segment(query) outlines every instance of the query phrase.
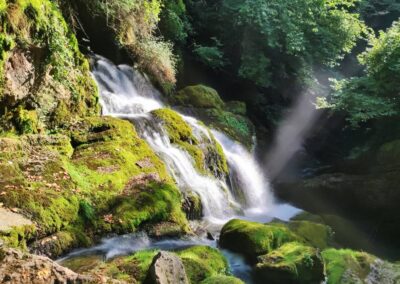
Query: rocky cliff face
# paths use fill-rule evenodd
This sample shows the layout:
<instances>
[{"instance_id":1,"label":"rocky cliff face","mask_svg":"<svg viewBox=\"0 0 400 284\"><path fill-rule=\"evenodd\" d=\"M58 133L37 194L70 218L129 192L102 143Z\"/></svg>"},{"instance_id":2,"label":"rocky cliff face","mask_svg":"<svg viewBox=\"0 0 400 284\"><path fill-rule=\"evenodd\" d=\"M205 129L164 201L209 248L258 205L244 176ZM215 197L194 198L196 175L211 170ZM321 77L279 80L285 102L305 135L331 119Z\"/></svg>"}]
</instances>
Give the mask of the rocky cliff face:
<instances>
[{"instance_id":1,"label":"rocky cliff face","mask_svg":"<svg viewBox=\"0 0 400 284\"><path fill-rule=\"evenodd\" d=\"M20 133L36 133L62 126L68 122L83 116L98 114L99 110L97 102L97 88L91 76L87 59L80 53L77 41L54 2L50 1L8 1L2 0L0 7L0 17L3 24L0 30L0 103L1 129L5 131Z\"/></svg>"}]
</instances>

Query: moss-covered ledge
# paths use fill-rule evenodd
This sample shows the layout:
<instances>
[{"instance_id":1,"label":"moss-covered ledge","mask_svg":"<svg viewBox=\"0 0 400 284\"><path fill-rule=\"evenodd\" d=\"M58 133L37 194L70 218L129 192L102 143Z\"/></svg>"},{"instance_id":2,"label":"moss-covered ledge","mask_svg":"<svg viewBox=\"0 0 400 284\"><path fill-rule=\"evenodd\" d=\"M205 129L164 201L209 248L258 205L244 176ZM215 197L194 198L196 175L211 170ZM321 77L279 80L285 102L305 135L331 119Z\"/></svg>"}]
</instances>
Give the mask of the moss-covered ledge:
<instances>
[{"instance_id":1,"label":"moss-covered ledge","mask_svg":"<svg viewBox=\"0 0 400 284\"><path fill-rule=\"evenodd\" d=\"M35 223L35 231L22 231L19 227L1 238L11 245L25 248L31 241L52 236L56 239L64 239L66 246L88 245L99 236L109 233L127 233L137 231L141 226L163 222L169 222L180 235L189 231L187 220L181 208L182 200L181 193L168 173L163 163L145 142L138 136L131 122L109 117L93 117L84 119L63 130L63 134L51 135L32 135L0 137L0 185L3 189L0 199L5 208L13 208ZM35 250L46 253L54 257L71 248L60 248L60 241L49 244L46 240L44 246L57 250L48 253L36 241L33 245Z\"/></svg>"}]
</instances>

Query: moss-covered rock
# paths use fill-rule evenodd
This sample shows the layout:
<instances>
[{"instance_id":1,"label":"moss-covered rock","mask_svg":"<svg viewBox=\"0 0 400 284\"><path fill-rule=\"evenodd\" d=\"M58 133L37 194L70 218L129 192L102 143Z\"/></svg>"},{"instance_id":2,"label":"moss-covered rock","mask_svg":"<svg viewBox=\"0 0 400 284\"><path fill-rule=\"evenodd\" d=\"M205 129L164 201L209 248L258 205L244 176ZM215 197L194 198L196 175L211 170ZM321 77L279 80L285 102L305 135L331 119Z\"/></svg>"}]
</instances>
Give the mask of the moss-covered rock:
<instances>
[{"instance_id":1,"label":"moss-covered rock","mask_svg":"<svg viewBox=\"0 0 400 284\"><path fill-rule=\"evenodd\" d=\"M173 98L173 102L175 105L198 108L214 108L221 109L224 107L224 103L220 97L217 91L211 88L204 85L196 85L194 86L188 86L179 91Z\"/></svg>"},{"instance_id":2,"label":"moss-covered rock","mask_svg":"<svg viewBox=\"0 0 400 284\"><path fill-rule=\"evenodd\" d=\"M258 257L258 262L255 269L256 277L258 283L282 283L305 284L320 283L325 279L323 261L317 249L305 245L297 242L291 242L285 244L269 253L265 255Z\"/></svg>"},{"instance_id":3,"label":"moss-covered rock","mask_svg":"<svg viewBox=\"0 0 400 284\"><path fill-rule=\"evenodd\" d=\"M200 135L196 136L191 127L178 113L170 109L159 109L152 112L153 117L159 120L169 137L170 142L180 147L188 153L193 158L193 164L198 171L203 174L210 174L215 176L222 177L228 174L228 168L226 158L221 147L210 132L207 138Z\"/></svg>"},{"instance_id":4,"label":"moss-covered rock","mask_svg":"<svg viewBox=\"0 0 400 284\"><path fill-rule=\"evenodd\" d=\"M217 276L213 276L208 278L201 282L201 284L243 284L245 283L241 280L237 278L232 276L227 276L219 275Z\"/></svg>"},{"instance_id":5,"label":"moss-covered rock","mask_svg":"<svg viewBox=\"0 0 400 284\"><path fill-rule=\"evenodd\" d=\"M226 104L225 109L230 112L239 115L246 115L247 111L247 108L245 103L240 101L227 101Z\"/></svg>"},{"instance_id":6,"label":"moss-covered rock","mask_svg":"<svg viewBox=\"0 0 400 284\"><path fill-rule=\"evenodd\" d=\"M397 263L391 263L380 259L370 254L363 252L355 251L347 249L336 249L330 248L322 252L322 256L325 264L327 279L327 284L332 284L373 283L397 283L400 278L400 265Z\"/></svg>"},{"instance_id":7,"label":"moss-covered rock","mask_svg":"<svg viewBox=\"0 0 400 284\"><path fill-rule=\"evenodd\" d=\"M322 256L325 262L326 272L328 279L327 284L352 283L364 283L363 280L367 277L371 270L371 266L377 258L364 252L358 252L346 249L337 250L335 249L328 249L322 252Z\"/></svg>"},{"instance_id":8,"label":"moss-covered rock","mask_svg":"<svg viewBox=\"0 0 400 284\"><path fill-rule=\"evenodd\" d=\"M21 236L21 232L16 232L18 243L7 237L2 238L13 245L24 247L27 240L40 239L61 231L68 232L68 241L62 242L62 245L86 245L93 239L93 235L102 235L110 232L126 233L135 231L144 224L166 223L177 232L183 233L189 230L185 215L181 209L182 199L180 192L161 161L150 148L137 134L132 124L116 118L86 118L73 125L61 135L27 135L19 137L0 137L0 185L3 189L0 198L5 207L16 208L34 221L37 226L35 233ZM59 252L64 251L65 247L60 247L61 241L52 245Z\"/></svg>"},{"instance_id":9,"label":"moss-covered rock","mask_svg":"<svg viewBox=\"0 0 400 284\"><path fill-rule=\"evenodd\" d=\"M240 253L244 255L254 262L258 256L268 253L284 244L284 243L299 240L301 239L283 224L273 223L264 225L259 223L236 219L233 219L222 227L219 243L221 247Z\"/></svg>"},{"instance_id":10,"label":"moss-covered rock","mask_svg":"<svg viewBox=\"0 0 400 284\"><path fill-rule=\"evenodd\" d=\"M184 250L176 252L181 258L185 267L186 272L191 283L199 283L204 280L210 277L220 275L226 275L228 272L228 265L227 261L223 255L216 249L206 246L195 246Z\"/></svg>"},{"instance_id":11,"label":"moss-covered rock","mask_svg":"<svg viewBox=\"0 0 400 284\"><path fill-rule=\"evenodd\" d=\"M187 87L178 92L172 99L171 103L175 105L183 112L202 120L205 124L214 129L216 129L225 133L233 139L240 142L250 148L253 146L253 137L255 134L255 127L248 118L244 116L246 112L246 105L240 102L232 102L225 104L214 89L201 85Z\"/></svg>"},{"instance_id":12,"label":"moss-covered rock","mask_svg":"<svg viewBox=\"0 0 400 284\"><path fill-rule=\"evenodd\" d=\"M17 1L3 1L1 16L3 25L0 34L0 112L1 120L0 127L9 131L14 131L20 133L35 133L43 127L51 129L83 116L99 113L97 93L97 88L90 74L88 62L79 51L77 40L65 22L57 5L53 1L19 0Z\"/></svg>"},{"instance_id":13,"label":"moss-covered rock","mask_svg":"<svg viewBox=\"0 0 400 284\"><path fill-rule=\"evenodd\" d=\"M320 249L324 249L328 247L328 246L332 244L333 231L329 226L322 224L316 223L309 221L291 221L287 224L289 229L299 236L303 238L306 242L312 246Z\"/></svg>"}]
</instances>

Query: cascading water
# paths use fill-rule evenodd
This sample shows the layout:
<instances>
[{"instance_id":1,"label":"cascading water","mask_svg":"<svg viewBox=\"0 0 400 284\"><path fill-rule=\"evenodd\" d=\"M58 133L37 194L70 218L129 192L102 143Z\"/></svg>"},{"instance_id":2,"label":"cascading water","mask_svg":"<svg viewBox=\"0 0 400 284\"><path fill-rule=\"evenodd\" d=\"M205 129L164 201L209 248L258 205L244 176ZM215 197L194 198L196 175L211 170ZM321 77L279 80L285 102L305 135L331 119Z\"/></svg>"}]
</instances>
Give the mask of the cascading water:
<instances>
[{"instance_id":1,"label":"cascading water","mask_svg":"<svg viewBox=\"0 0 400 284\"><path fill-rule=\"evenodd\" d=\"M230 177L231 188L226 184L225 180L202 175L196 171L189 154L182 149L170 143L169 137L159 122L151 116L150 111L164 107L160 94L142 74L130 67L125 65L117 66L103 58L96 57L94 67L93 74L99 86L100 92L100 100L104 115L116 116L130 119L135 125L138 132L166 164L171 174L175 179L182 192L195 192L201 197L205 219L214 223L224 223L228 219L234 217L238 208L244 209L244 213L265 213L272 205L272 199L267 181L252 156L244 147L233 141L221 133L215 132L214 135L222 146L227 157L230 168L232 172ZM212 135L207 128L199 124L196 119L181 115L191 127L196 138L206 140L207 143L212 143ZM240 201L240 206L233 196ZM230 193L233 188L235 194ZM244 198L238 198L241 194Z\"/></svg>"},{"instance_id":2,"label":"cascading water","mask_svg":"<svg viewBox=\"0 0 400 284\"><path fill-rule=\"evenodd\" d=\"M231 186L234 192L241 192L244 194L245 204L244 212L246 216L259 215L265 213L273 208L273 197L270 190L268 181L255 159L247 150L247 149L238 143L230 139L224 134L214 130L213 133L215 137L222 146L225 154L227 158L230 170L230 180Z\"/></svg>"}]
</instances>

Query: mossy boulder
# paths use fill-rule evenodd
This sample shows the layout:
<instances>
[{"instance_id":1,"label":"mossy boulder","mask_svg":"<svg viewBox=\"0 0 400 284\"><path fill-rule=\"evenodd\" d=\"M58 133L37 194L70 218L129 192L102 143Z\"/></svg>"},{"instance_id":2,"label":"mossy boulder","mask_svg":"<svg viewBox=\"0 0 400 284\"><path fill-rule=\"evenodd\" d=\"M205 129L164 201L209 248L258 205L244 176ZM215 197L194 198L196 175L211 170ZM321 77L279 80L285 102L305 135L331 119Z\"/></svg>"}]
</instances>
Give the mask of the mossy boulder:
<instances>
[{"instance_id":1,"label":"mossy boulder","mask_svg":"<svg viewBox=\"0 0 400 284\"><path fill-rule=\"evenodd\" d=\"M168 173L163 163L145 142L137 134L132 124L127 121L108 117L95 117L81 120L64 130L64 134L50 135L26 135L18 137L0 137L0 186L2 190L0 200L6 208L14 208L30 218L36 225L35 232L17 230L1 237L14 246L25 247L27 241L45 238L49 236L68 236L67 241L49 243L49 247L55 248L50 255L55 256L66 249L59 245L86 245L92 241L95 235L103 235L111 232L124 233L134 232L146 224L164 223L175 232L186 233L189 229L187 220L181 208L182 199L181 193ZM171 230L159 230L160 234L164 232L170 234ZM36 242L35 247L42 249ZM47 244L47 239L42 240Z\"/></svg>"},{"instance_id":2,"label":"mossy boulder","mask_svg":"<svg viewBox=\"0 0 400 284\"><path fill-rule=\"evenodd\" d=\"M268 253L284 244L284 243L289 242L296 241L301 239L283 224L276 223L266 224L266 225L259 223L236 219L233 219L223 226L221 233L219 242L220 246L235 252L243 254L250 259L250 261L255 262L258 256Z\"/></svg>"},{"instance_id":3,"label":"mossy boulder","mask_svg":"<svg viewBox=\"0 0 400 284\"><path fill-rule=\"evenodd\" d=\"M227 101L225 105L225 110L230 112L234 114L246 116L247 110L246 103L239 101Z\"/></svg>"},{"instance_id":4,"label":"mossy boulder","mask_svg":"<svg viewBox=\"0 0 400 284\"><path fill-rule=\"evenodd\" d=\"M224 103L216 90L207 86L203 85L195 85L193 86L188 86L179 91L173 98L173 103L176 105L189 107L200 108L212 108L221 109L224 107Z\"/></svg>"},{"instance_id":5,"label":"mossy boulder","mask_svg":"<svg viewBox=\"0 0 400 284\"><path fill-rule=\"evenodd\" d=\"M176 252L181 258L185 267L186 272L191 283L201 283L201 281L213 276L223 275L227 275L228 271L228 263L224 256L220 253L217 249L206 246L196 246Z\"/></svg>"},{"instance_id":6,"label":"mossy boulder","mask_svg":"<svg viewBox=\"0 0 400 284\"><path fill-rule=\"evenodd\" d=\"M237 278L232 276L227 276L219 275L217 276L213 276L208 278L201 282L201 284L243 284L245 283L241 280Z\"/></svg>"},{"instance_id":7,"label":"mossy boulder","mask_svg":"<svg viewBox=\"0 0 400 284\"><path fill-rule=\"evenodd\" d=\"M363 283L364 279L368 276L371 270L373 264L377 258L369 254L362 252L353 251L348 249L328 249L322 252L322 256L324 260L326 268L326 272L328 280L327 283L330 284L349 283Z\"/></svg>"},{"instance_id":8,"label":"mossy boulder","mask_svg":"<svg viewBox=\"0 0 400 284\"><path fill-rule=\"evenodd\" d=\"M43 129L53 129L86 115L94 115L99 113L97 89L96 85L90 74L88 62L79 50L77 41L73 33L66 23L55 1L17 0L19 1L3 1L1 14L3 26L0 32L0 115L1 119L0 130L12 131L20 134L27 133L36 133Z\"/></svg>"},{"instance_id":9,"label":"mossy boulder","mask_svg":"<svg viewBox=\"0 0 400 284\"><path fill-rule=\"evenodd\" d=\"M253 137L255 134L255 127L247 117L245 117L246 107L244 103L235 101L225 104L215 90L206 86L200 85L195 86L189 86L183 89L174 96L173 95L171 103L179 108L183 112L191 116L198 118L211 128L224 132L233 139L240 142L249 148L253 147Z\"/></svg>"},{"instance_id":10,"label":"mossy boulder","mask_svg":"<svg viewBox=\"0 0 400 284\"><path fill-rule=\"evenodd\" d=\"M290 242L283 245L269 253L258 257L258 262L255 268L255 272L257 283L283 283L304 284L321 283L325 278L323 261L318 249L296 242Z\"/></svg>"},{"instance_id":11,"label":"mossy boulder","mask_svg":"<svg viewBox=\"0 0 400 284\"><path fill-rule=\"evenodd\" d=\"M328 226L324 224L317 223L309 221L296 221L292 220L287 225L290 230L299 236L303 238L306 242L312 246L320 249L324 249L331 245L333 241L333 233L332 229Z\"/></svg>"},{"instance_id":12,"label":"mossy boulder","mask_svg":"<svg viewBox=\"0 0 400 284\"><path fill-rule=\"evenodd\" d=\"M349 249L336 249L330 248L322 252L322 256L325 264L327 279L327 284L332 284L373 283L398 283L400 276L400 265L397 263L392 263L385 261L365 252L354 251Z\"/></svg>"},{"instance_id":13,"label":"mossy boulder","mask_svg":"<svg viewBox=\"0 0 400 284\"><path fill-rule=\"evenodd\" d=\"M201 173L206 175L209 174L219 177L225 177L228 173L227 161L222 149L222 148L209 131L207 136L200 133L195 134L191 126L176 112L170 109L159 109L152 112L153 117L159 120L168 135L170 142L178 146L187 152L192 157L195 168Z\"/></svg>"}]
</instances>

